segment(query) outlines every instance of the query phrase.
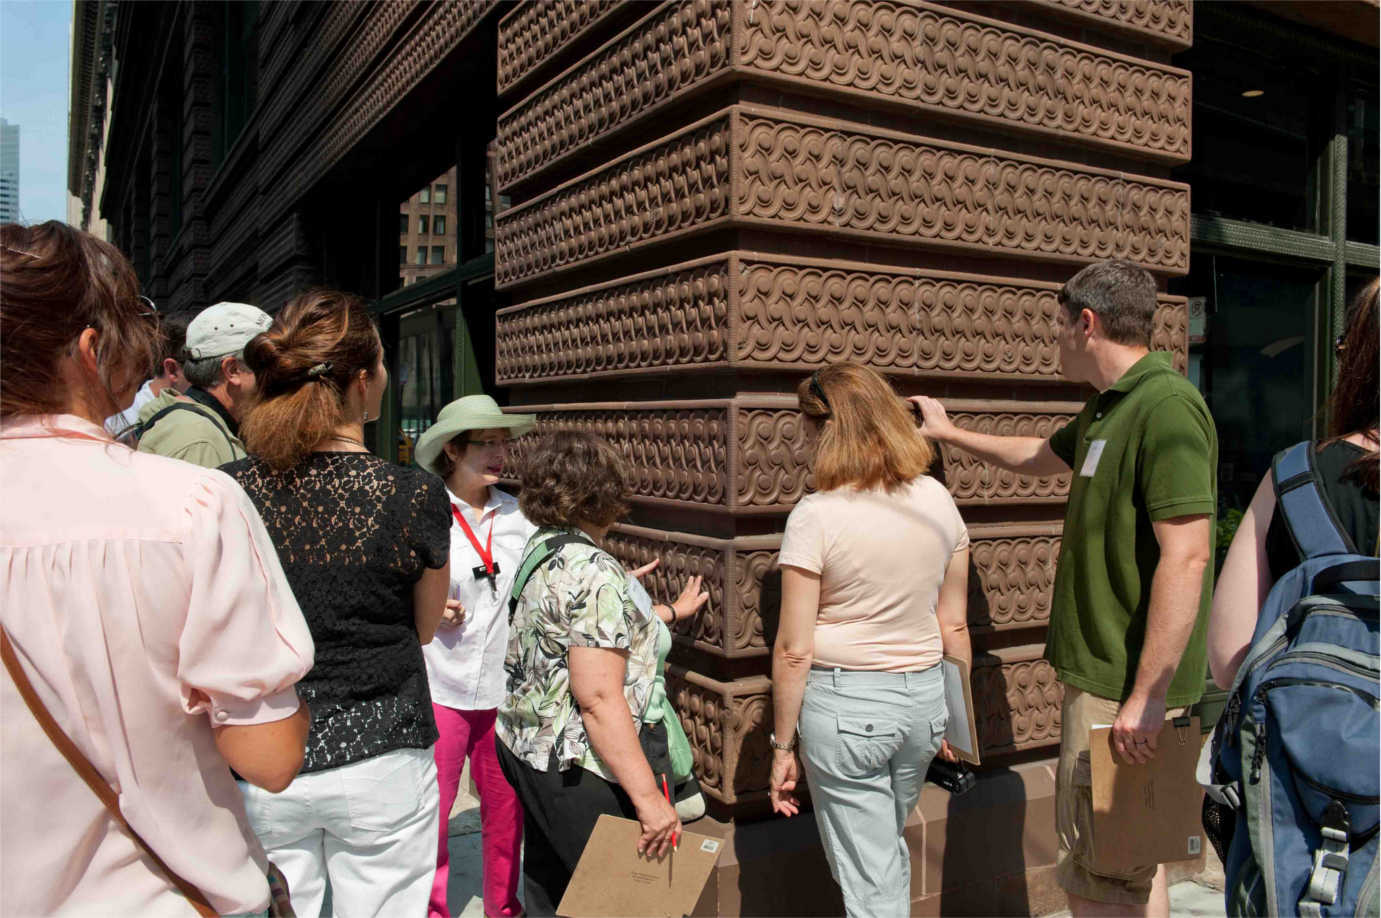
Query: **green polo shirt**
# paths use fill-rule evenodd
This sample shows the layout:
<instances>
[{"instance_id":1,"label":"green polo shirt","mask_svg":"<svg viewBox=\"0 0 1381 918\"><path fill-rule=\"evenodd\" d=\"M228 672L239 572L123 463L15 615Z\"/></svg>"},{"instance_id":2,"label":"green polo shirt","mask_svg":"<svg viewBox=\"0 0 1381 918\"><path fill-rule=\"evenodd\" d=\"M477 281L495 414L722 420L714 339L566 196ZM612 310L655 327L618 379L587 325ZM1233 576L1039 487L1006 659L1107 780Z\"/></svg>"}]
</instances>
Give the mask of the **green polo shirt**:
<instances>
[{"instance_id":1,"label":"green polo shirt","mask_svg":"<svg viewBox=\"0 0 1381 918\"><path fill-rule=\"evenodd\" d=\"M1123 701L1132 691L1146 626L1152 579L1160 554L1151 522L1182 516L1215 514L1218 445L1214 423L1198 390L1172 367L1169 353L1152 352L1135 363L1118 381L1089 400L1077 417L1050 437L1049 446L1073 471L1053 595L1046 656L1063 682L1100 697ZM1212 592L1212 564L1205 570L1196 626L1166 695L1167 707L1194 704L1202 695L1205 682L1206 646L1205 635Z\"/></svg>"}]
</instances>

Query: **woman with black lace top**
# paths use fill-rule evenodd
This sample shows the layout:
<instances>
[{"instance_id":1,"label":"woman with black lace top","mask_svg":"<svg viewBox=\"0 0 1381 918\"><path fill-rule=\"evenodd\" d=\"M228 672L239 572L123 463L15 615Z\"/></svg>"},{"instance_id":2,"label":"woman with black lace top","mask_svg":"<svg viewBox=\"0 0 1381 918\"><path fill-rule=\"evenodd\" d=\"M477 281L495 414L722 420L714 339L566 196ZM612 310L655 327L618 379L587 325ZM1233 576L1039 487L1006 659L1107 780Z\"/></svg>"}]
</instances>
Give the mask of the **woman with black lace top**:
<instances>
[{"instance_id":1,"label":"woman with black lace top","mask_svg":"<svg viewBox=\"0 0 1381 918\"><path fill-rule=\"evenodd\" d=\"M317 646L316 666L297 686L313 717L301 775L284 793L273 795L243 786L250 823L289 883L294 910L301 915L319 915L329 881L336 915L424 915L431 889L439 815L437 782L431 749L437 737L421 646L430 641L444 611L449 582L449 505L442 482L427 473L387 463L366 451L362 425L377 416L388 379L378 334L358 297L331 291L317 291L297 296L245 350L245 359L258 378L261 395L240 428L251 457L223 468L244 487L263 519Z\"/></svg>"}]
</instances>

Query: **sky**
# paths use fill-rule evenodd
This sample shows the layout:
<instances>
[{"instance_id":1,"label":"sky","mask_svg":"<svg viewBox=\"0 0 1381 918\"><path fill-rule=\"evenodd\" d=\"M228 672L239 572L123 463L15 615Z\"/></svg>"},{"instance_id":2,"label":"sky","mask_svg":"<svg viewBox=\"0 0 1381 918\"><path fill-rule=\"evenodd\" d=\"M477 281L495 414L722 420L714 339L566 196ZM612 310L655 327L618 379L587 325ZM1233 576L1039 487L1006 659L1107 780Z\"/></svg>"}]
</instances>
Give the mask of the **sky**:
<instances>
[{"instance_id":1,"label":"sky","mask_svg":"<svg viewBox=\"0 0 1381 918\"><path fill-rule=\"evenodd\" d=\"M69 98L70 27L73 5L69 0L0 0L0 117L20 126L20 207L24 221L66 220L67 138Z\"/></svg>"}]
</instances>

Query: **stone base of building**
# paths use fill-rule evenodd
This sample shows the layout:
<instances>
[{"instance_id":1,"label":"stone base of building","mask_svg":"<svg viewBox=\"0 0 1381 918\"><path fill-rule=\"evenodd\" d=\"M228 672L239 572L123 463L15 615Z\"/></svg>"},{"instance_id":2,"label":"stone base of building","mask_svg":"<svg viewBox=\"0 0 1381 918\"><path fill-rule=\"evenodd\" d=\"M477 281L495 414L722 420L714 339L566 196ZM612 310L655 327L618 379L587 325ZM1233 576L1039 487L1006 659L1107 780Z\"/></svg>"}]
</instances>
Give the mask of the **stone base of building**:
<instances>
[{"instance_id":1,"label":"stone base of building","mask_svg":"<svg viewBox=\"0 0 1381 918\"><path fill-rule=\"evenodd\" d=\"M904 830L911 853L911 915L1045 915L1067 908L1066 897L1054 878L1057 849L1054 802L1054 758L1016 765L983 775L974 789L958 798L928 783ZM700 916L763 915L842 916L843 903L825 859L812 812L789 819L775 817L725 822L708 817L688 827L690 831L722 838L726 844L717 867L693 915ZM1171 864L1171 882L1200 874L1204 868L1204 859Z\"/></svg>"}]
</instances>

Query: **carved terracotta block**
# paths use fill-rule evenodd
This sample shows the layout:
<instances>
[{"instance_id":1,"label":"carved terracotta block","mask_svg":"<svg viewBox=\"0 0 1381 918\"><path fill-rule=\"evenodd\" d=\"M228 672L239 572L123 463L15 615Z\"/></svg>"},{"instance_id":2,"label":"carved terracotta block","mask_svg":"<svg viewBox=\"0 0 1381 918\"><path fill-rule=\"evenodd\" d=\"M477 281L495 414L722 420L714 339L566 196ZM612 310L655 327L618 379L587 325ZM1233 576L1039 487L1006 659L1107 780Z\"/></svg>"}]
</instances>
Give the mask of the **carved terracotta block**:
<instances>
[{"instance_id":1,"label":"carved terracotta block","mask_svg":"<svg viewBox=\"0 0 1381 918\"><path fill-rule=\"evenodd\" d=\"M831 362L856 361L890 374L946 378L1048 380L1059 379L1056 284L1008 278L734 251L515 305L497 313L495 344L497 383L508 386L664 372L672 368L721 368L808 371ZM1173 352L1182 371L1187 355L1187 316L1183 297L1161 297L1152 347Z\"/></svg>"},{"instance_id":2,"label":"carved terracotta block","mask_svg":"<svg viewBox=\"0 0 1381 918\"><path fill-rule=\"evenodd\" d=\"M541 0L520 4L498 23L497 91L502 94L515 87L537 68L582 36L595 28L626 0Z\"/></svg>"},{"instance_id":3,"label":"carved terracotta block","mask_svg":"<svg viewBox=\"0 0 1381 918\"><path fill-rule=\"evenodd\" d=\"M1059 553L1061 525L1057 523L1007 523L969 526L971 571L968 617L970 629L976 634L1043 627L1049 622L1051 595Z\"/></svg>"},{"instance_id":4,"label":"carved terracotta block","mask_svg":"<svg viewBox=\"0 0 1381 918\"><path fill-rule=\"evenodd\" d=\"M660 566L642 579L652 597L665 602L675 597L690 576L703 576L703 589L710 594L707 602L695 616L674 625L672 634L676 642L727 659L762 657L767 653L760 610L760 594L763 577L774 567L781 536L744 536L733 539L719 539L618 524L605 539L605 547L630 570L660 557Z\"/></svg>"},{"instance_id":5,"label":"carved terracotta block","mask_svg":"<svg viewBox=\"0 0 1381 918\"><path fill-rule=\"evenodd\" d=\"M771 700L771 680L763 675L723 683L675 665L668 665L667 694L680 715L682 725L691 744L696 772L705 793L724 804L732 804L766 796L771 758L769 739L772 719Z\"/></svg>"},{"instance_id":6,"label":"carved terracotta block","mask_svg":"<svg viewBox=\"0 0 1381 918\"><path fill-rule=\"evenodd\" d=\"M1069 264L1122 256L1163 274L1183 274L1188 266L1189 194L1187 185L1070 163L1009 154L782 110L736 105L499 215L496 222L496 287L507 288L653 244L723 226L763 226L835 238L988 254L1000 253Z\"/></svg>"},{"instance_id":7,"label":"carved terracotta block","mask_svg":"<svg viewBox=\"0 0 1381 918\"><path fill-rule=\"evenodd\" d=\"M1062 688L1053 669L1041 656L1043 647L1037 645L990 650L976 657L972 677L973 700L983 757L1057 745L1060 739Z\"/></svg>"},{"instance_id":8,"label":"carved terracotta block","mask_svg":"<svg viewBox=\"0 0 1381 918\"><path fill-rule=\"evenodd\" d=\"M605 136L649 118L672 103L726 80L746 78L847 97L865 105L888 104L919 113L936 113L1008 129L1071 138L1133 154L1183 163L1190 158L1190 77L1187 71L1068 41L992 19L915 0L733 3L728 0L677 0L655 10L500 116L498 128L498 183L506 188L530 179ZM553 12L575 3L523 7L513 18L526 17L523 27L500 31L500 60L531 54L552 37ZM576 30L584 24L579 17L566 28Z\"/></svg>"},{"instance_id":9,"label":"carved terracotta block","mask_svg":"<svg viewBox=\"0 0 1381 918\"><path fill-rule=\"evenodd\" d=\"M1192 0L1022 0L1027 4L1060 11L1095 27L1124 29L1143 38L1165 43L1176 48L1189 48L1193 40L1193 15Z\"/></svg>"},{"instance_id":10,"label":"carved terracotta block","mask_svg":"<svg viewBox=\"0 0 1381 918\"><path fill-rule=\"evenodd\" d=\"M633 500L649 505L680 506L743 516L787 513L811 487L803 423L793 396L755 396L675 402L605 403L523 406L523 411L537 414L537 431L582 430L607 438L631 461ZM994 469L957 450L942 450L944 478L959 505L998 503L1058 504L1067 492L1069 475L1033 479ZM992 433L1046 437L1076 413L1079 404L1063 402L974 402L950 400L946 402L957 424ZM520 468L533 438L521 438L511 456L512 469Z\"/></svg>"}]
</instances>

